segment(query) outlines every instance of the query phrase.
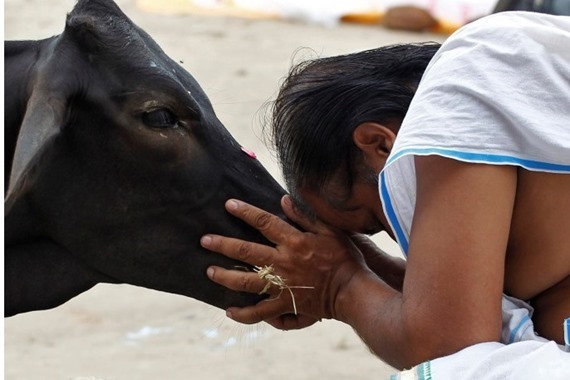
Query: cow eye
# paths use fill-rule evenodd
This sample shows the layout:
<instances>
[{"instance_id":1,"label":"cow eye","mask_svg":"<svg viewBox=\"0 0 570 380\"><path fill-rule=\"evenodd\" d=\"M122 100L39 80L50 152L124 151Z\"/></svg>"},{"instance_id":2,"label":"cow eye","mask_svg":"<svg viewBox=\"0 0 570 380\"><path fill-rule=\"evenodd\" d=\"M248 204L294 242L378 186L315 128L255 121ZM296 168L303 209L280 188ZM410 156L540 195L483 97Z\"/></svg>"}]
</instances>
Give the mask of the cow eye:
<instances>
[{"instance_id":1,"label":"cow eye","mask_svg":"<svg viewBox=\"0 0 570 380\"><path fill-rule=\"evenodd\" d=\"M143 123L150 127L155 128L173 128L177 126L178 121L175 115L169 110L165 108L162 108L151 111L142 113L142 119Z\"/></svg>"}]
</instances>

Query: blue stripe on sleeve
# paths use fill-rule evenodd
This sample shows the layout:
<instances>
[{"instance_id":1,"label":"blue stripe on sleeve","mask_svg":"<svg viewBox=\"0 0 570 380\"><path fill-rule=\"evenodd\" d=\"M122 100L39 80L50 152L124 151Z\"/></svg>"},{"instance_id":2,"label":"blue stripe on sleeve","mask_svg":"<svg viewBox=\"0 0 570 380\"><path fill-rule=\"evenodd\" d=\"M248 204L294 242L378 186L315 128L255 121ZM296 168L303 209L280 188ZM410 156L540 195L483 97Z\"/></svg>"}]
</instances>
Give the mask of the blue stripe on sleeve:
<instances>
[{"instance_id":1,"label":"blue stripe on sleeve","mask_svg":"<svg viewBox=\"0 0 570 380\"><path fill-rule=\"evenodd\" d=\"M402 150L390 157L386 165L387 166L401 157L405 155L438 155L463 161L477 163L516 165L531 170L560 173L570 173L570 165L558 164L524 159L512 156L502 155L497 154L475 153L465 152L445 149L433 148L409 148Z\"/></svg>"},{"instance_id":2,"label":"blue stripe on sleeve","mask_svg":"<svg viewBox=\"0 0 570 380\"><path fill-rule=\"evenodd\" d=\"M381 174L381 192L382 202L387 215L386 216L390 222L394 233L403 252L407 255L408 249L408 243L407 238L400 224L393 207L390 197L389 193L386 186L386 179L383 171Z\"/></svg>"}]
</instances>

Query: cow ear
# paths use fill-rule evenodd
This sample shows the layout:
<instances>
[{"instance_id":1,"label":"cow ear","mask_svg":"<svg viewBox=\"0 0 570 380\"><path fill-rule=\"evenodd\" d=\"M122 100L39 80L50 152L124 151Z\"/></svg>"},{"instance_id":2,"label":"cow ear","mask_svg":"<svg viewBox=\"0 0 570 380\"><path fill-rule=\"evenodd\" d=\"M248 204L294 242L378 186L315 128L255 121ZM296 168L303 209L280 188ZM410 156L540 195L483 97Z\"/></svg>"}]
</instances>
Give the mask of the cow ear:
<instances>
[{"instance_id":1,"label":"cow ear","mask_svg":"<svg viewBox=\"0 0 570 380\"><path fill-rule=\"evenodd\" d=\"M104 37L104 28L100 27L101 20L96 20L93 16L79 14L81 15L69 15L66 21L64 35L75 41L76 45L84 51L91 52L96 52L100 50L104 44L102 40Z\"/></svg>"},{"instance_id":2,"label":"cow ear","mask_svg":"<svg viewBox=\"0 0 570 380\"><path fill-rule=\"evenodd\" d=\"M21 126L17 142L10 175L9 186L6 199L6 205L9 199L16 197L31 185L33 181L35 163L39 160L61 129L65 120L66 104L65 100L47 91L42 91L41 86L35 89L28 101L25 114Z\"/></svg>"}]
</instances>

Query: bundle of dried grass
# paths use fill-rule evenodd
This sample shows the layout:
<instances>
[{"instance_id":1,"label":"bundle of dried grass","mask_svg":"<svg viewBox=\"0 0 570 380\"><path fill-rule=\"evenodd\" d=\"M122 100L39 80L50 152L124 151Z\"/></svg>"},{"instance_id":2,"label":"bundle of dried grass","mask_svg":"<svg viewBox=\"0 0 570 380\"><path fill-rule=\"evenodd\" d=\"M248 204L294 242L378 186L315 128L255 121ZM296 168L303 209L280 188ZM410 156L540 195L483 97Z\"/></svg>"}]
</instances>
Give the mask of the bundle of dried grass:
<instances>
[{"instance_id":1,"label":"bundle of dried grass","mask_svg":"<svg viewBox=\"0 0 570 380\"><path fill-rule=\"evenodd\" d=\"M262 279L266 281L266 284L262 291L258 294L266 293L272 285L276 285L280 289L280 293L274 298L270 298L269 300L275 300L279 298L283 290L288 290L291 295L294 310L294 314L297 315L297 311L295 299L294 295L291 289L295 288L306 289L315 289L311 286L288 286L285 281L281 276L275 274L273 265L260 267L255 265L254 270L258 275Z\"/></svg>"}]
</instances>

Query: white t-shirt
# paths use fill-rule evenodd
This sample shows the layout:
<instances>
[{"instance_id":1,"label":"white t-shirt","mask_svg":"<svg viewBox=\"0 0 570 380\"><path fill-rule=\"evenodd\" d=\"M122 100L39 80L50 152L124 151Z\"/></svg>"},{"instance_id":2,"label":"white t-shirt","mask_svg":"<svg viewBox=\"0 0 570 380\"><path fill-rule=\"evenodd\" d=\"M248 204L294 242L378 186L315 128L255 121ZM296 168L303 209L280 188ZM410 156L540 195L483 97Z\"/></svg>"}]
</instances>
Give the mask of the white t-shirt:
<instances>
[{"instance_id":1,"label":"white t-shirt","mask_svg":"<svg viewBox=\"0 0 570 380\"><path fill-rule=\"evenodd\" d=\"M531 170L570 174L570 17L524 12L504 12L485 17L463 27L445 42L427 67L399 132L387 163L380 175L379 188L385 213L403 251L407 254L410 231L416 200L416 184L414 156L437 155L468 162L502 165L515 165Z\"/></svg>"}]
</instances>

